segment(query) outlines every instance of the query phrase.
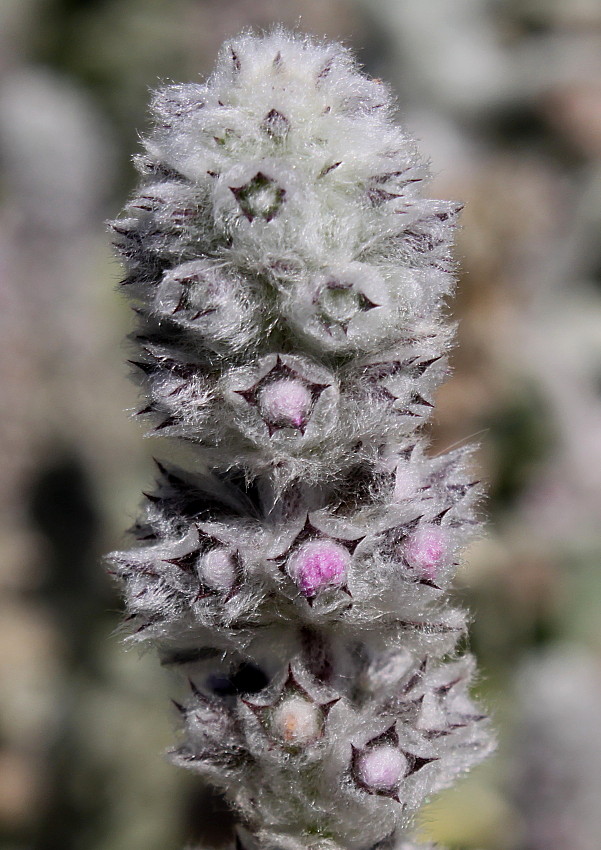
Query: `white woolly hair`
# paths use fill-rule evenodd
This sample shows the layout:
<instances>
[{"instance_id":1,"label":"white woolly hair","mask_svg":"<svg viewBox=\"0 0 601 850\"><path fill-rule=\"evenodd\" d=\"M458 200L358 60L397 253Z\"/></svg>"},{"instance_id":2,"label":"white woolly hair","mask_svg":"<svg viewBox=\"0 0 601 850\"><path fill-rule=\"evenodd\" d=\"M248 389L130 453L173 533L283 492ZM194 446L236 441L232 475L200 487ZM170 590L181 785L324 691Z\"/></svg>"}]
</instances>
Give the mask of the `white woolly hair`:
<instances>
[{"instance_id":1,"label":"white woolly hair","mask_svg":"<svg viewBox=\"0 0 601 850\"><path fill-rule=\"evenodd\" d=\"M277 29L264 36L246 34L225 44L208 82L164 86L152 98L153 127L137 160L141 186L112 228L127 271L123 284L138 317L134 366L146 398L139 412L156 434L187 443L192 461L186 470L160 462L158 482L133 530L139 545L110 556L112 571L124 585L131 639L156 646L163 662L184 672L192 687L180 706L183 733L172 758L222 790L243 824L236 840L245 848L414 849L409 832L414 814L426 799L484 757L493 748L485 717L468 696L474 661L457 650L468 618L448 597L462 549L479 528L478 485L469 473L469 448L430 458L422 430L434 407L434 392L445 377L453 330L445 316L445 300L455 285L451 247L460 204L421 197L428 173L410 138L393 120L394 104L387 86L360 73L347 48Z\"/></svg>"}]
</instances>

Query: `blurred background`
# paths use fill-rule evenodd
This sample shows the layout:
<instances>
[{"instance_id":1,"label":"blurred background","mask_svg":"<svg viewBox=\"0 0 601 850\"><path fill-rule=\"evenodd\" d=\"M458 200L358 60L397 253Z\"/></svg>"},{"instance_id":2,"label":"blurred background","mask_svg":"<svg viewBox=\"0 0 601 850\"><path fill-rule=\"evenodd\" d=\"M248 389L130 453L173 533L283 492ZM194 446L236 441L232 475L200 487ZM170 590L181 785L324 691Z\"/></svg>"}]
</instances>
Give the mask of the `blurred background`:
<instances>
[{"instance_id":1,"label":"blurred background","mask_svg":"<svg viewBox=\"0 0 601 850\"><path fill-rule=\"evenodd\" d=\"M422 835L458 850L600 850L601 835L601 238L601 1L588 0L0 0L0 660L0 847L10 850L170 850L211 839L220 804L202 799L194 778L169 765L160 753L171 743L176 719L167 702L171 684L154 657L123 648L118 633L120 602L100 564L101 554L119 545L154 474L151 455L161 451L127 415L139 401L125 364L129 315L115 288L120 276L102 221L117 214L136 181L129 159L146 124L147 91L161 80L187 81L209 72L221 41L246 26L265 27L277 22L346 41L370 74L390 81L399 95L399 115L415 134L434 171L433 196L466 201L458 248L462 268L454 315L460 322L453 377L441 390L433 431L436 451L475 438L481 445L478 462L489 489L487 537L470 548L458 591L473 613L471 645L481 664L480 697L493 713L500 741L498 754L423 812Z\"/></svg>"}]
</instances>

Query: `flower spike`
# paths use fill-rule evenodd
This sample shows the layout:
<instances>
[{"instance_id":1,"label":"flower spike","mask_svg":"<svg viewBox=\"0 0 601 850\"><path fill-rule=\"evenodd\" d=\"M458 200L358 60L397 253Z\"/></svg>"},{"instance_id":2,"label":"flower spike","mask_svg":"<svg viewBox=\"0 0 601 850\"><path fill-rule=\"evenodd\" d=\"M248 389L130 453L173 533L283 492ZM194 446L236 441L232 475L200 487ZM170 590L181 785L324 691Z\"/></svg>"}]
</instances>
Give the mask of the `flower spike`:
<instances>
[{"instance_id":1,"label":"flower spike","mask_svg":"<svg viewBox=\"0 0 601 850\"><path fill-rule=\"evenodd\" d=\"M446 371L452 330L445 320L445 300L454 288L452 245L459 204L422 197L429 175L410 137L393 120L394 101L385 85L362 74L347 48L277 29L264 36L247 34L226 43L207 82L162 87L152 100L153 127L137 160L141 187L111 228L126 270L123 291L132 302L138 326L131 362L145 397L138 414L154 435L187 444L190 469L157 462L159 479L133 529L138 545L109 557L111 572L124 586L130 640L154 645L164 663L179 669L189 682L188 697L177 705L183 733L172 758L220 790L239 820L235 850L415 850L410 825L423 802L490 753L492 742L485 717L468 694L475 664L458 646L466 630L466 614L448 598L459 555L478 526L476 504L479 491L468 469L468 449L429 457L424 429Z\"/></svg>"}]
</instances>

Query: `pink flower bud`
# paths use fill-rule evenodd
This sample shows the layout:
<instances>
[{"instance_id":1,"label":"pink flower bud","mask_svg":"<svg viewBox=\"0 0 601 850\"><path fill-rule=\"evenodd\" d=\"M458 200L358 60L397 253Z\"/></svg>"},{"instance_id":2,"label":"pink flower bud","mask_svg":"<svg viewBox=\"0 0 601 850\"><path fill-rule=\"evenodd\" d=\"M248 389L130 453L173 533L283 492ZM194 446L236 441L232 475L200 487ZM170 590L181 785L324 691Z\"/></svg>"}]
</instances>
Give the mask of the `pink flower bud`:
<instances>
[{"instance_id":1,"label":"pink flower bud","mask_svg":"<svg viewBox=\"0 0 601 850\"><path fill-rule=\"evenodd\" d=\"M288 568L289 573L300 589L304 596L311 598L326 587L340 585L345 581L350 561L350 555L347 549L340 545L329 540L315 540L305 544L295 553L290 562Z\"/></svg>"},{"instance_id":2,"label":"pink flower bud","mask_svg":"<svg viewBox=\"0 0 601 850\"><path fill-rule=\"evenodd\" d=\"M234 559L230 551L224 547L218 547L208 551L201 560L200 565L200 577L203 583L209 588L213 590L224 591L230 590L234 585L236 580L236 569Z\"/></svg>"},{"instance_id":3,"label":"pink flower bud","mask_svg":"<svg viewBox=\"0 0 601 850\"><path fill-rule=\"evenodd\" d=\"M401 751L393 745L387 744L366 751L359 758L357 765L358 776L367 787L379 791L389 791L395 789L406 774L408 769L408 761Z\"/></svg>"},{"instance_id":4,"label":"pink flower bud","mask_svg":"<svg viewBox=\"0 0 601 850\"><path fill-rule=\"evenodd\" d=\"M259 402L261 410L268 419L275 424L291 426L299 428L305 424L311 407L312 397L310 390L303 382L292 378L283 378L267 385L260 391Z\"/></svg>"},{"instance_id":5,"label":"pink flower bud","mask_svg":"<svg viewBox=\"0 0 601 850\"><path fill-rule=\"evenodd\" d=\"M425 577L433 581L438 577L438 570L447 554L449 543L447 532L439 526L431 525L424 525L417 528L406 542L404 549L404 556L409 566L417 570Z\"/></svg>"}]
</instances>

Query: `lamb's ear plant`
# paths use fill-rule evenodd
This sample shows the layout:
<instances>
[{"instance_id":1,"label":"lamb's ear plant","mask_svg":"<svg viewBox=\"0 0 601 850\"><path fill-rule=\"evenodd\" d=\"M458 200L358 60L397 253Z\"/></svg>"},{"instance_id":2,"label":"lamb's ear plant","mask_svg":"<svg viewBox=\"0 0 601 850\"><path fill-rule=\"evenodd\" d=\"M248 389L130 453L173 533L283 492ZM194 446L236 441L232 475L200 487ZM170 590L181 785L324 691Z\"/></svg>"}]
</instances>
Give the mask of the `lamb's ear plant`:
<instances>
[{"instance_id":1,"label":"lamb's ear plant","mask_svg":"<svg viewBox=\"0 0 601 850\"><path fill-rule=\"evenodd\" d=\"M266 36L245 35L225 45L207 84L169 85L154 93L153 128L137 161L142 185L112 228L127 272L123 285L138 317L136 369L146 397L138 414L153 434L188 443L188 468L159 463L159 480L134 528L137 547L110 555L112 570L124 584L131 638L155 646L163 663L180 669L191 686L181 708L181 741L171 758L199 774L224 794L239 819L237 843L244 848L412 848L410 829L420 805L491 751L487 721L468 694L474 661L458 649L466 632L466 614L448 598L460 551L479 526L474 510L478 489L468 473L469 448L429 457L421 428L432 412L434 391L446 375L451 328L444 318L446 297L455 285L450 247L460 204L422 198L427 172L409 136L392 121L393 100L384 83L363 76L344 47L277 30Z\"/></svg>"}]
</instances>

